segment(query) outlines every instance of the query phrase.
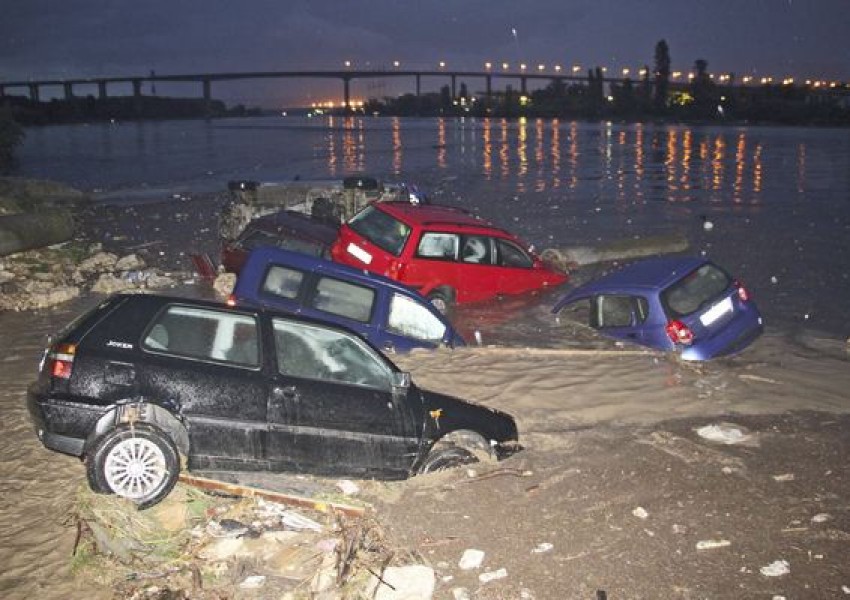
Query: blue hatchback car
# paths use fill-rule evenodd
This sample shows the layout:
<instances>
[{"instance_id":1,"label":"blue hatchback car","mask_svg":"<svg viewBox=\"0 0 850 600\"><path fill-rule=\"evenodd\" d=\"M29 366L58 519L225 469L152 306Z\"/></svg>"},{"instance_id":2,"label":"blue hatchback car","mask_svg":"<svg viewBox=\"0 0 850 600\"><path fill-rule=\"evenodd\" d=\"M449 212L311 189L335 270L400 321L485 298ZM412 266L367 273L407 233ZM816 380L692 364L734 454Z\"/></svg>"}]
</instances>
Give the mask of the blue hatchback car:
<instances>
[{"instance_id":1,"label":"blue hatchback car","mask_svg":"<svg viewBox=\"0 0 850 600\"><path fill-rule=\"evenodd\" d=\"M436 310L428 300L415 291L387 278L309 255L271 247L260 247L251 252L238 276L230 304L275 309L310 317L346 327L360 334L382 350L389 352L406 352L416 348L435 348L442 345L451 347L464 346L465 342L443 315Z\"/></svg>"},{"instance_id":2,"label":"blue hatchback car","mask_svg":"<svg viewBox=\"0 0 850 600\"><path fill-rule=\"evenodd\" d=\"M675 351L685 360L704 360L736 353L750 344L763 330L762 318L748 291L721 268L706 259L694 257L664 257L639 261L574 289L555 304L553 311L561 321L572 320L590 326L609 337L667 351Z\"/></svg>"}]
</instances>

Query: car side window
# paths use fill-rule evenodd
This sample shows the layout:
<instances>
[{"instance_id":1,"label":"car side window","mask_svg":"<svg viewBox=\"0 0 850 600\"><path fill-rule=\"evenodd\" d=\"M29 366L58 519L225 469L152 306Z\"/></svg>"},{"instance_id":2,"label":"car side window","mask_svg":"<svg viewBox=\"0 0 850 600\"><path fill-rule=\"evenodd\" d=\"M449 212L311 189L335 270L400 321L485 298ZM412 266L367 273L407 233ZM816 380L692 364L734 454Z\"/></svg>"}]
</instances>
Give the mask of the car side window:
<instances>
[{"instance_id":1,"label":"car side window","mask_svg":"<svg viewBox=\"0 0 850 600\"><path fill-rule=\"evenodd\" d=\"M300 271L278 265L272 265L268 270L262 284L262 291L285 298L294 299L298 296L299 290L304 277L304 273Z\"/></svg>"},{"instance_id":2,"label":"car side window","mask_svg":"<svg viewBox=\"0 0 850 600\"><path fill-rule=\"evenodd\" d=\"M533 265L533 260L527 253L512 242L502 239L496 238L497 252L498 257L497 264L501 266L517 268L531 268Z\"/></svg>"},{"instance_id":3,"label":"car side window","mask_svg":"<svg viewBox=\"0 0 850 600\"><path fill-rule=\"evenodd\" d=\"M392 387L392 371L376 352L358 338L343 332L303 323L275 318L273 324L275 338L277 362L280 373L286 376L361 385L389 391Z\"/></svg>"},{"instance_id":4,"label":"car side window","mask_svg":"<svg viewBox=\"0 0 850 600\"><path fill-rule=\"evenodd\" d=\"M446 330L445 324L424 306L411 298L400 294L394 293L391 300L388 322L388 330L403 336L430 341L441 341L444 337Z\"/></svg>"},{"instance_id":5,"label":"car side window","mask_svg":"<svg viewBox=\"0 0 850 600\"><path fill-rule=\"evenodd\" d=\"M424 258L448 260L456 260L458 251L459 240L457 234L438 232L425 232L422 236L417 249L417 257Z\"/></svg>"},{"instance_id":6,"label":"car side window","mask_svg":"<svg viewBox=\"0 0 850 600\"><path fill-rule=\"evenodd\" d=\"M255 229L243 235L236 245L246 251L249 251L262 246L275 246L277 242L277 237L273 234L263 230Z\"/></svg>"},{"instance_id":7,"label":"car side window","mask_svg":"<svg viewBox=\"0 0 850 600\"><path fill-rule=\"evenodd\" d=\"M252 367L259 367L259 340L257 323L255 317L219 310L176 305L169 307L159 315L152 324L142 342L142 346L146 349L188 358L217 361Z\"/></svg>"},{"instance_id":8,"label":"car side window","mask_svg":"<svg viewBox=\"0 0 850 600\"><path fill-rule=\"evenodd\" d=\"M368 287L351 283L328 277L321 277L317 283L315 292L309 305L319 310L365 323L370 321L375 298L375 290Z\"/></svg>"},{"instance_id":9,"label":"car side window","mask_svg":"<svg viewBox=\"0 0 850 600\"><path fill-rule=\"evenodd\" d=\"M641 313L638 309L639 304L634 296L620 295L601 295L596 298L597 320L598 326L602 328L609 327L627 327L640 323L645 317L645 311L643 314L643 319L641 319Z\"/></svg>"},{"instance_id":10,"label":"car side window","mask_svg":"<svg viewBox=\"0 0 850 600\"><path fill-rule=\"evenodd\" d=\"M491 239L486 236L464 236L461 252L460 259L463 263L482 264L490 265L493 264L492 257Z\"/></svg>"}]
</instances>

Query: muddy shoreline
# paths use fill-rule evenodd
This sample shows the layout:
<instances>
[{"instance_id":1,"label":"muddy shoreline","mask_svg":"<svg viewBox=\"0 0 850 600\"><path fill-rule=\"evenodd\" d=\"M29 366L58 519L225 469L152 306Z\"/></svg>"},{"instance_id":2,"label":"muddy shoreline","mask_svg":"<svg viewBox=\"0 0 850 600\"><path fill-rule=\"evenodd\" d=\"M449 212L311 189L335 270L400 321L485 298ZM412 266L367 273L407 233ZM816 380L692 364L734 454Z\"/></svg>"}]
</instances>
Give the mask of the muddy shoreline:
<instances>
[{"instance_id":1,"label":"muddy shoreline","mask_svg":"<svg viewBox=\"0 0 850 600\"><path fill-rule=\"evenodd\" d=\"M850 482L847 477L850 373L846 342L812 334L772 329L742 356L693 366L653 353L574 347L558 337L541 301L519 307L507 322L491 319L498 309L472 311L468 326L484 330L484 341L514 348L481 348L398 357L398 365L410 370L418 384L505 410L517 418L525 450L505 462L440 476L372 486L368 496L400 557L417 557L437 571L437 598L457 598L462 587L470 598L594 598L602 590L611 598L842 597L850 588ZM75 530L65 517L85 476L79 461L46 451L34 436L25 407L25 387L33 378L45 335L54 332L99 297L87 295L50 310L0 313L0 335L7 351L0 362L0 403L6 416L0 430L0 472L8 483L0 512L0 559L6 567L0 577L0 595L6 598L118 597L116 592L73 577L70 566ZM92 206L85 236L119 252L136 251L163 268L186 274L191 268L188 254L217 251L206 229L215 227L216 207L212 201L174 200L135 206ZM728 422L751 434L748 445L718 445L696 436L695 427ZM468 547L485 551L482 568L465 572L456 565ZM169 289L166 293L211 296L211 288L195 285ZM760 569L783 559L790 566L787 575L764 575ZM508 576L482 584L479 575L504 568ZM551 351L523 349L538 339ZM709 549L697 549L698 542L729 542Z\"/></svg>"}]
</instances>

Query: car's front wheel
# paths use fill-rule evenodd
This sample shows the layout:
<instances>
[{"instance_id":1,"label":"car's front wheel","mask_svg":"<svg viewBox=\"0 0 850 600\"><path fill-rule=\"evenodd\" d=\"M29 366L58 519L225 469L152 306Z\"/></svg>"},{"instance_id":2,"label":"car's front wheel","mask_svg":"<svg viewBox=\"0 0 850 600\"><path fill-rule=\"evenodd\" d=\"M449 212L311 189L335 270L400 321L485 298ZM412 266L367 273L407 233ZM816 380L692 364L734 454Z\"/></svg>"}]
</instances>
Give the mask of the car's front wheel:
<instances>
[{"instance_id":1,"label":"car's front wheel","mask_svg":"<svg viewBox=\"0 0 850 600\"><path fill-rule=\"evenodd\" d=\"M173 441L162 432L146 424L138 423L132 426L125 425L114 429L100 439L86 458L87 477L91 488L99 492L110 492L133 501L143 509L160 502L173 488L179 475L179 456Z\"/></svg>"}]
</instances>

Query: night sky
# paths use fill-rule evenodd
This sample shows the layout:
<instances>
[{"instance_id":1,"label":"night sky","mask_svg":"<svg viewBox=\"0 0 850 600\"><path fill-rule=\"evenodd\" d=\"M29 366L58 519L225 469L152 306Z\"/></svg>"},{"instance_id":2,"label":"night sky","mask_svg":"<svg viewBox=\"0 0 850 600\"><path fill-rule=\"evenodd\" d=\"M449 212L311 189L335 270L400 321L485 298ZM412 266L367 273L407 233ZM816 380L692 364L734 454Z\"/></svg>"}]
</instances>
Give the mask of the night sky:
<instances>
[{"instance_id":1,"label":"night sky","mask_svg":"<svg viewBox=\"0 0 850 600\"><path fill-rule=\"evenodd\" d=\"M850 0L527 0L306 0L135 0L0 0L0 81L130 75L265 70L338 69L348 59L354 66L391 69L396 59L404 69L436 69L440 60L449 68L482 70L486 62L551 66L607 66L611 75L653 64L655 42L663 38L669 43L673 70L690 71L696 59L706 59L711 73L804 78L850 81ZM338 93L339 83L328 88L309 80L247 84L214 84L213 95L228 101L265 105L319 99L330 89ZM392 95L401 84L359 83L354 92L363 96ZM170 89L158 84L158 94L198 93L197 86ZM424 86L435 89L447 82L436 80ZM412 82L404 82L405 91L412 91ZM45 90L42 97L62 92ZM82 88L77 94L96 93Z\"/></svg>"}]
</instances>

